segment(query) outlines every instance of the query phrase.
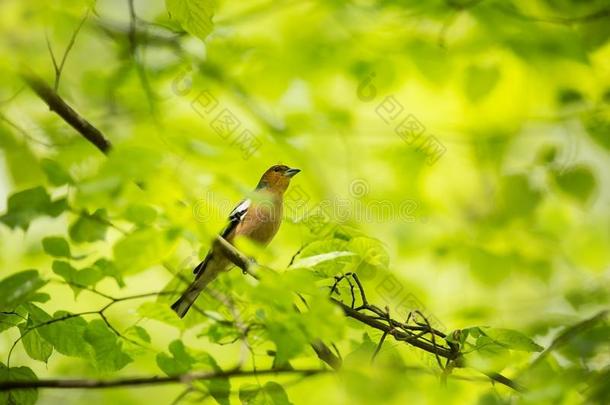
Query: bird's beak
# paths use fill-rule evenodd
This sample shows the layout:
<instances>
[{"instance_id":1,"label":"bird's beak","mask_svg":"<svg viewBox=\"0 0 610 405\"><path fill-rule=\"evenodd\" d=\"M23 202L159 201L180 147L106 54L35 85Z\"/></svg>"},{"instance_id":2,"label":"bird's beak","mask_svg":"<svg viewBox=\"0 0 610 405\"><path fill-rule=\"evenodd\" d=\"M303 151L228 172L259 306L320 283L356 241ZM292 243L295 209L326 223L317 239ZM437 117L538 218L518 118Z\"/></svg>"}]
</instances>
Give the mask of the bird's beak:
<instances>
[{"instance_id":1,"label":"bird's beak","mask_svg":"<svg viewBox=\"0 0 610 405\"><path fill-rule=\"evenodd\" d=\"M301 171L300 169L290 168L284 172L285 177L286 176L291 178Z\"/></svg>"}]
</instances>

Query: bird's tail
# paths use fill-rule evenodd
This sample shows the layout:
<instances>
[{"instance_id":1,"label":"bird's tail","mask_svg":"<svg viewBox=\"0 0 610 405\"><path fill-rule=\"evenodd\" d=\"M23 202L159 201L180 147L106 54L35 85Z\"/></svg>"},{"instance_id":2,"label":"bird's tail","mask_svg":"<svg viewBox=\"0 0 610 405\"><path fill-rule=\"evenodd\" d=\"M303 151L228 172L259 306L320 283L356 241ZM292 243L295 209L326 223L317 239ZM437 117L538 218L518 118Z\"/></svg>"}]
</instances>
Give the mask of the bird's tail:
<instances>
[{"instance_id":1,"label":"bird's tail","mask_svg":"<svg viewBox=\"0 0 610 405\"><path fill-rule=\"evenodd\" d=\"M185 316L189 309L194 303L202 291L209 283L215 279L218 273L217 265L215 266L216 262L214 262L202 269L201 272L193 282L177 301L171 306L172 310L181 318ZM208 263L202 262L203 266Z\"/></svg>"},{"instance_id":2,"label":"bird's tail","mask_svg":"<svg viewBox=\"0 0 610 405\"><path fill-rule=\"evenodd\" d=\"M183 318L194 303L202 290L194 289L191 286L171 307L174 312L181 318Z\"/></svg>"}]
</instances>

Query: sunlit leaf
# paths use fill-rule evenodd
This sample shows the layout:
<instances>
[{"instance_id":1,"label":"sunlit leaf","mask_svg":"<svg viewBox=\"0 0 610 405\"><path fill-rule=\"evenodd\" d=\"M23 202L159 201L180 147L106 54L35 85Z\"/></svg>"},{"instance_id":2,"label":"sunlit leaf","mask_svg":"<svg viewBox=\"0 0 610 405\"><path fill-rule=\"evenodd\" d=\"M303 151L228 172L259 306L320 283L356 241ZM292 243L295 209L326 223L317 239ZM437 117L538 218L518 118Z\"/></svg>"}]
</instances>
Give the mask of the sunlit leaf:
<instances>
[{"instance_id":1,"label":"sunlit leaf","mask_svg":"<svg viewBox=\"0 0 610 405\"><path fill-rule=\"evenodd\" d=\"M32 328L34 323L30 317L26 323L19 325L20 332L22 337L21 342L23 345L26 352L32 359L41 361L46 363L53 352L53 346L41 337L38 330Z\"/></svg>"},{"instance_id":2,"label":"sunlit leaf","mask_svg":"<svg viewBox=\"0 0 610 405\"><path fill-rule=\"evenodd\" d=\"M93 214L89 214L85 211L81 213L76 221L70 226L69 231L70 238L77 243L84 242L94 242L98 240L104 240L108 226L108 221L105 209L98 209Z\"/></svg>"},{"instance_id":3,"label":"sunlit leaf","mask_svg":"<svg viewBox=\"0 0 610 405\"><path fill-rule=\"evenodd\" d=\"M35 219L41 216L47 216L56 217L62 213L67 207L67 202L63 199L52 201L46 190L42 187L35 187L11 195L8 200L7 207L7 211L4 215L0 216L0 220L13 229L17 227L27 230L31 222Z\"/></svg>"},{"instance_id":4,"label":"sunlit leaf","mask_svg":"<svg viewBox=\"0 0 610 405\"><path fill-rule=\"evenodd\" d=\"M16 308L21 304L30 301L35 295L37 290L47 283L41 278L36 270L27 270L8 276L0 281L0 311L10 311Z\"/></svg>"},{"instance_id":5,"label":"sunlit leaf","mask_svg":"<svg viewBox=\"0 0 610 405\"><path fill-rule=\"evenodd\" d=\"M154 302L145 302L138 308L138 312L140 316L156 320L175 327L180 328L184 328L184 323L168 305L164 303Z\"/></svg>"},{"instance_id":6,"label":"sunlit leaf","mask_svg":"<svg viewBox=\"0 0 610 405\"><path fill-rule=\"evenodd\" d=\"M204 40L213 30L213 24L212 20L216 7L216 0L205 0L201 1L193 0L166 0L166 6L171 18L179 22L184 29L192 35Z\"/></svg>"},{"instance_id":7,"label":"sunlit leaf","mask_svg":"<svg viewBox=\"0 0 610 405\"><path fill-rule=\"evenodd\" d=\"M57 311L52 317L41 309L33 305L29 305L29 312L33 323L41 337L51 344L58 352L67 356L90 358L91 354L91 347L84 339L84 333L87 327L87 322L80 316L63 311Z\"/></svg>"},{"instance_id":8,"label":"sunlit leaf","mask_svg":"<svg viewBox=\"0 0 610 405\"><path fill-rule=\"evenodd\" d=\"M49 159L43 159L41 162L41 166L47 177L50 183L55 186L61 186L65 184L70 184L74 183L74 182L69 173L57 162L53 160Z\"/></svg>"},{"instance_id":9,"label":"sunlit leaf","mask_svg":"<svg viewBox=\"0 0 610 405\"><path fill-rule=\"evenodd\" d=\"M47 237L43 238L42 242L43 248L47 254L56 257L63 257L70 258L71 254L70 247L67 241L62 237L57 237Z\"/></svg>"},{"instance_id":10,"label":"sunlit leaf","mask_svg":"<svg viewBox=\"0 0 610 405\"><path fill-rule=\"evenodd\" d=\"M90 322L85 329L83 337L92 347L94 354L94 362L96 369L102 372L109 372L119 370L133 360L124 352L116 334L108 327L104 321L97 319Z\"/></svg>"}]
</instances>

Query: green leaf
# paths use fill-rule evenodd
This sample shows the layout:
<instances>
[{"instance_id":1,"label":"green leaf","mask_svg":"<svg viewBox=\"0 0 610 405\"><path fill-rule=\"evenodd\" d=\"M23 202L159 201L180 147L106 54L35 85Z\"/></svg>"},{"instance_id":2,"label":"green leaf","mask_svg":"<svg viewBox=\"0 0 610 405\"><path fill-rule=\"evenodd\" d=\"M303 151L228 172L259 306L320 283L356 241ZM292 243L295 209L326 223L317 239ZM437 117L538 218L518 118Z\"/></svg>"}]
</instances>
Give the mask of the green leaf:
<instances>
[{"instance_id":1,"label":"green leaf","mask_svg":"<svg viewBox=\"0 0 610 405\"><path fill-rule=\"evenodd\" d=\"M56 261L53 262L52 267L53 272L66 280L70 285L76 297L82 290L81 286L84 287L89 286L93 286L102 279L104 276L103 272L97 267L90 267L78 270L69 263L64 261Z\"/></svg>"},{"instance_id":2,"label":"green leaf","mask_svg":"<svg viewBox=\"0 0 610 405\"><path fill-rule=\"evenodd\" d=\"M9 276L6 278L0 281L0 311L11 311L18 307L21 304L32 300L37 290L47 283L40 278L37 270L27 270Z\"/></svg>"},{"instance_id":3,"label":"green leaf","mask_svg":"<svg viewBox=\"0 0 610 405\"><path fill-rule=\"evenodd\" d=\"M502 210L498 213L503 217L523 217L532 213L539 203L541 199L541 192L533 187L530 183L529 179L526 175L520 174L506 176L501 178L501 184L499 196L499 208Z\"/></svg>"},{"instance_id":4,"label":"green leaf","mask_svg":"<svg viewBox=\"0 0 610 405\"><path fill-rule=\"evenodd\" d=\"M62 311L57 311L52 317L35 305L29 304L28 310L35 326L40 325L37 329L40 335L55 348L58 352L67 356L86 358L90 358L91 352L91 348L83 338L88 323L81 316Z\"/></svg>"},{"instance_id":5,"label":"green leaf","mask_svg":"<svg viewBox=\"0 0 610 405\"><path fill-rule=\"evenodd\" d=\"M111 277L115 279L119 287L124 287L125 285L124 281L121 274L119 270L113 262L103 258L97 260L93 265L94 268L99 270L104 276Z\"/></svg>"},{"instance_id":6,"label":"green leaf","mask_svg":"<svg viewBox=\"0 0 610 405\"><path fill-rule=\"evenodd\" d=\"M183 374L195 369L199 371L203 371L207 369L217 372L221 370L214 358L207 353L203 352L197 352L187 349L180 340L175 340L169 344L169 349L171 356L165 353L159 353L157 356L157 364L161 370L169 376L173 376ZM207 380L202 383L208 390L214 399L221 405L229 405L230 385L228 378L217 378L219 379Z\"/></svg>"},{"instance_id":7,"label":"green leaf","mask_svg":"<svg viewBox=\"0 0 610 405\"><path fill-rule=\"evenodd\" d=\"M145 205L137 204L133 204L128 207L124 215L127 220L133 223L140 225L151 225L157 217L157 211L153 208L149 206Z\"/></svg>"},{"instance_id":8,"label":"green leaf","mask_svg":"<svg viewBox=\"0 0 610 405\"><path fill-rule=\"evenodd\" d=\"M208 338L210 342L221 344L228 344L235 341L241 336L241 332L234 326L219 322L215 322L210 325L204 328L196 337L204 337Z\"/></svg>"},{"instance_id":9,"label":"green leaf","mask_svg":"<svg viewBox=\"0 0 610 405\"><path fill-rule=\"evenodd\" d=\"M0 221L4 222L8 226L12 228L19 227L26 231L31 223L36 217L47 215L47 216L56 217L66 210L67 204L65 199L61 199L53 202L46 190L42 187L35 187L11 195L8 200L6 214L0 217Z\"/></svg>"},{"instance_id":10,"label":"green leaf","mask_svg":"<svg viewBox=\"0 0 610 405\"><path fill-rule=\"evenodd\" d=\"M193 357L188 354L184 345L181 341L175 340L169 344L169 349L171 356L165 353L159 353L157 356L157 364L162 371L169 376L172 376L187 373L192 369L196 361Z\"/></svg>"},{"instance_id":11,"label":"green leaf","mask_svg":"<svg viewBox=\"0 0 610 405\"><path fill-rule=\"evenodd\" d=\"M58 163L50 159L42 159L41 166L47 177L50 183L55 186L61 186L65 184L74 184L73 180L67 171Z\"/></svg>"},{"instance_id":12,"label":"green leaf","mask_svg":"<svg viewBox=\"0 0 610 405\"><path fill-rule=\"evenodd\" d=\"M26 352L32 359L41 361L46 363L53 352L53 346L41 337L37 328L32 329L34 323L29 316L27 323L23 323L18 326L22 337L21 342L23 345Z\"/></svg>"},{"instance_id":13,"label":"green leaf","mask_svg":"<svg viewBox=\"0 0 610 405\"><path fill-rule=\"evenodd\" d=\"M38 391L34 388L6 391L0 391L0 404L17 405L34 405L38 399ZM0 362L0 381L36 381L37 378L34 372L28 367L11 367L10 369Z\"/></svg>"},{"instance_id":14,"label":"green leaf","mask_svg":"<svg viewBox=\"0 0 610 405\"><path fill-rule=\"evenodd\" d=\"M263 386L248 384L242 385L239 390L239 398L243 405L289 405L291 404L283 387L279 384L275 382L268 382Z\"/></svg>"},{"instance_id":15,"label":"green leaf","mask_svg":"<svg viewBox=\"0 0 610 405\"><path fill-rule=\"evenodd\" d=\"M347 242L337 239L329 239L331 240L316 241L312 242L302 249L297 258L291 267L298 268L310 268L318 275L325 278L331 277L340 272L346 265L352 261L351 255L347 255L337 252L348 252L351 250L347 248ZM308 259L311 257L318 257L315 259Z\"/></svg>"},{"instance_id":16,"label":"green leaf","mask_svg":"<svg viewBox=\"0 0 610 405\"><path fill-rule=\"evenodd\" d=\"M138 314L143 317L153 319L181 329L185 328L183 320L176 315L167 304L158 302L146 302L141 305L138 309Z\"/></svg>"},{"instance_id":17,"label":"green leaf","mask_svg":"<svg viewBox=\"0 0 610 405\"><path fill-rule=\"evenodd\" d=\"M18 307L11 311L6 311L6 313L0 313L0 332L16 326L22 322L26 319L27 312L22 307Z\"/></svg>"},{"instance_id":18,"label":"green leaf","mask_svg":"<svg viewBox=\"0 0 610 405\"><path fill-rule=\"evenodd\" d=\"M335 251L317 255L300 258L294 261L290 268L308 268L313 267L321 263L335 260L335 259L347 256L354 256L355 253L347 251Z\"/></svg>"},{"instance_id":19,"label":"green leaf","mask_svg":"<svg viewBox=\"0 0 610 405\"><path fill-rule=\"evenodd\" d=\"M55 236L43 238L42 243L44 251L48 254L55 257L62 257L71 258L71 254L70 247L67 241L63 237Z\"/></svg>"},{"instance_id":20,"label":"green leaf","mask_svg":"<svg viewBox=\"0 0 610 405\"><path fill-rule=\"evenodd\" d=\"M163 235L153 229L142 229L134 232L126 236L114 245L114 257L116 265L122 274L134 273L145 270L159 262L166 248Z\"/></svg>"},{"instance_id":21,"label":"green leaf","mask_svg":"<svg viewBox=\"0 0 610 405\"><path fill-rule=\"evenodd\" d=\"M79 243L86 242L93 242L105 239L108 226L108 222L106 210L102 209L98 209L92 214L90 214L85 211L82 212L77 220L70 226L69 231L70 238L75 242Z\"/></svg>"},{"instance_id":22,"label":"green leaf","mask_svg":"<svg viewBox=\"0 0 610 405\"><path fill-rule=\"evenodd\" d=\"M357 273L362 280L373 279L379 270L387 269L389 265L389 256L385 248L381 242L373 238L365 237L356 237L351 240L348 245L348 249L356 253L356 257L352 258L351 264L349 270Z\"/></svg>"},{"instance_id":23,"label":"green leaf","mask_svg":"<svg viewBox=\"0 0 610 405\"><path fill-rule=\"evenodd\" d=\"M132 325L123 332L121 333L125 339L123 342L123 351L129 356L133 358L146 354L147 354L147 345L151 342L151 338L147 331L143 328L137 325Z\"/></svg>"},{"instance_id":24,"label":"green leaf","mask_svg":"<svg viewBox=\"0 0 610 405\"><path fill-rule=\"evenodd\" d=\"M543 347L537 344L531 339L522 333L514 330L501 328L480 327L481 330L484 334L495 342L509 349L522 351L533 352L543 351Z\"/></svg>"},{"instance_id":25,"label":"green leaf","mask_svg":"<svg viewBox=\"0 0 610 405\"><path fill-rule=\"evenodd\" d=\"M470 101L475 103L483 99L496 85L500 77L500 72L497 67L488 67L470 66L466 71L464 86L464 90L466 95Z\"/></svg>"},{"instance_id":26,"label":"green leaf","mask_svg":"<svg viewBox=\"0 0 610 405\"><path fill-rule=\"evenodd\" d=\"M552 173L556 184L563 192L572 197L583 204L588 202L596 188L597 182L595 177L590 168L583 166L575 166L559 172L555 171Z\"/></svg>"},{"instance_id":27,"label":"green leaf","mask_svg":"<svg viewBox=\"0 0 610 405\"><path fill-rule=\"evenodd\" d=\"M203 40L212 32L213 28L212 18L217 7L216 0L166 0L166 7L170 17L180 23L183 29L190 34Z\"/></svg>"},{"instance_id":28,"label":"green leaf","mask_svg":"<svg viewBox=\"0 0 610 405\"><path fill-rule=\"evenodd\" d=\"M97 319L90 322L87 326L84 332L84 339L90 344L93 349L94 355L94 362L96 369L102 372L110 372L120 370L128 364L133 361L122 349L122 346L116 334L108 327L104 321Z\"/></svg>"},{"instance_id":29,"label":"green leaf","mask_svg":"<svg viewBox=\"0 0 610 405\"><path fill-rule=\"evenodd\" d=\"M585 127L590 137L607 152L610 152L610 113L597 111L590 114L584 115L583 119ZM606 96L610 103L610 91L607 91Z\"/></svg>"}]
</instances>

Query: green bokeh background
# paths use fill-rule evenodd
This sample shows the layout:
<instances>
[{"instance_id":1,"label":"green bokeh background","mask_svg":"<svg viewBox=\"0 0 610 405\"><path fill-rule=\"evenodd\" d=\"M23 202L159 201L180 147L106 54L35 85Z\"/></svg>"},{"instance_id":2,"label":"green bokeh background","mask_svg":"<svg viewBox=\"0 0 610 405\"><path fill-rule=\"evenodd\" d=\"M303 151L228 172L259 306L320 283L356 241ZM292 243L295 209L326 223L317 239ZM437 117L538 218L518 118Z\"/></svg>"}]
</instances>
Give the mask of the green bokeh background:
<instances>
[{"instance_id":1,"label":"green bokeh background","mask_svg":"<svg viewBox=\"0 0 610 405\"><path fill-rule=\"evenodd\" d=\"M8 195L42 184L54 198L67 195L72 211L34 220L26 231L0 224L0 278L30 267L52 277L52 258L42 250L42 237L67 234L79 211L103 209L121 230L109 228L105 240L71 245L74 255L115 257L126 282L122 289L108 277L97 288L118 296L160 290L173 278L161 263L184 269L202 255L232 207L255 185L263 170L278 162L303 169L292 184L286 219L274 242L263 252L257 252L257 261L282 270L301 246L320 237L301 215L324 207L329 222L382 241L390 260L386 270L364 279L374 300L394 308L409 293L448 331L478 325L519 330L546 348L562 328L591 316L610 303L610 3L606 1L547 0L525 1L222 1L216 8L213 30L204 40L183 32L168 16L164 1L135 1L137 17L134 58L129 37L130 21L127 1L3 1L0 7L0 211L5 213ZM315 376L285 387L294 404L393 403L504 403L513 393L487 382L451 380L443 388L436 375L374 366L354 355L354 374ZM524 403L585 403L598 391L608 401L609 330L606 322L557 353L527 381L533 391L516 399ZM86 361L54 353L47 364L31 360L19 345L10 364L30 366L39 377L110 376L159 373L154 356L180 335L189 346L212 354L221 365L233 364L241 352L238 345L220 346L196 335L201 329L181 330L138 315L138 303L127 302L113 307L108 316L124 329L137 322L152 335L152 348L118 373L100 374ZM53 113L26 87L16 73L23 64L52 84L54 72L45 34L59 62L74 30L93 6L65 62L57 92L110 138L115 149L107 158ZM182 391L179 385L102 391L40 391L39 404L169 403ZM254 150L212 131L210 115L202 114L196 102L208 93L233 114L261 145ZM42 306L50 313L60 309L78 312L98 308L106 301L84 291L76 300L68 287L52 283L44 288L53 298ZM443 152L435 156L398 136L394 128L409 113L425 128L419 140L436 138ZM386 351L408 365L427 368L431 360L397 342L387 342ZM362 343L364 330L337 321L344 356ZM519 374L535 354L516 352L501 371L510 377ZM44 159L51 159L73 178L72 184L55 187ZM396 100L404 111L397 120L386 123L378 111L388 100ZM0 334L0 361L4 361L19 331L15 327ZM400 292L387 299L378 287L390 274L398 280ZM236 270L226 277L236 287L248 284ZM123 235L141 225L144 231L126 243ZM295 363L318 364L310 352ZM382 334L367 330L374 343Z\"/></svg>"}]
</instances>

